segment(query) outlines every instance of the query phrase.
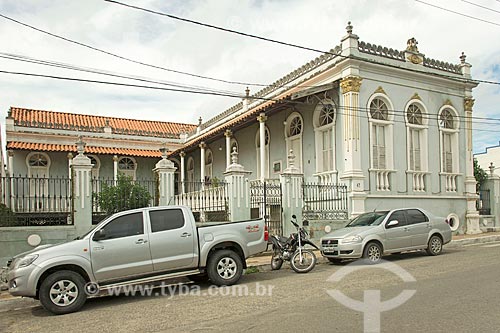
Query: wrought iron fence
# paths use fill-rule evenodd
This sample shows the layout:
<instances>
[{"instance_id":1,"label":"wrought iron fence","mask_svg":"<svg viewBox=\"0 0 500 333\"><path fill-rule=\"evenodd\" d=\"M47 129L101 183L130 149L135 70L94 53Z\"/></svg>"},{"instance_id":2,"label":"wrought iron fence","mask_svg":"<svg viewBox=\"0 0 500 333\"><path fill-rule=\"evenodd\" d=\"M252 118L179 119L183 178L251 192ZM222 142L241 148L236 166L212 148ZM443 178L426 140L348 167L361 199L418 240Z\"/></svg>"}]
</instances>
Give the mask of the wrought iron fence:
<instances>
[{"instance_id":1,"label":"wrought iron fence","mask_svg":"<svg viewBox=\"0 0 500 333\"><path fill-rule=\"evenodd\" d=\"M478 211L480 215L491 215L490 196L490 190L478 190L478 193L479 197L476 202L476 208Z\"/></svg>"},{"instance_id":2,"label":"wrought iron fence","mask_svg":"<svg viewBox=\"0 0 500 333\"><path fill-rule=\"evenodd\" d=\"M72 224L73 216L73 206L72 195L73 191L71 178L65 177L20 176L12 176L0 177L0 226L29 226L52 225L61 225Z\"/></svg>"},{"instance_id":3,"label":"wrought iron fence","mask_svg":"<svg viewBox=\"0 0 500 333\"><path fill-rule=\"evenodd\" d=\"M280 182L270 181L272 182L264 181L252 181L250 184L250 194L251 214L251 218L260 218L264 217L270 234L283 235L282 216L282 190Z\"/></svg>"},{"instance_id":4,"label":"wrought iron fence","mask_svg":"<svg viewBox=\"0 0 500 333\"><path fill-rule=\"evenodd\" d=\"M103 220L107 216L115 212L141 206L154 206L158 204L159 193L158 192L158 184L156 179L150 179L146 178L133 180L132 184L141 186L150 196L149 200L145 201L143 194L123 189L112 192L115 195L113 199L113 208L103 207L100 197L104 189L117 186L117 181L113 178L94 178L92 181L92 223L96 224Z\"/></svg>"},{"instance_id":5,"label":"wrought iron fence","mask_svg":"<svg viewBox=\"0 0 500 333\"><path fill-rule=\"evenodd\" d=\"M338 184L328 184L304 183L302 185L304 205L302 213L304 219L313 220L344 220L348 218L347 195L347 186Z\"/></svg>"},{"instance_id":6,"label":"wrought iron fence","mask_svg":"<svg viewBox=\"0 0 500 333\"><path fill-rule=\"evenodd\" d=\"M224 221L229 221L228 192L228 188L227 183L220 181L204 182L198 181L200 182L183 182L179 183L179 188L184 189L184 193L181 193L174 196L174 204L187 206L191 208L196 221L201 222Z\"/></svg>"}]
</instances>

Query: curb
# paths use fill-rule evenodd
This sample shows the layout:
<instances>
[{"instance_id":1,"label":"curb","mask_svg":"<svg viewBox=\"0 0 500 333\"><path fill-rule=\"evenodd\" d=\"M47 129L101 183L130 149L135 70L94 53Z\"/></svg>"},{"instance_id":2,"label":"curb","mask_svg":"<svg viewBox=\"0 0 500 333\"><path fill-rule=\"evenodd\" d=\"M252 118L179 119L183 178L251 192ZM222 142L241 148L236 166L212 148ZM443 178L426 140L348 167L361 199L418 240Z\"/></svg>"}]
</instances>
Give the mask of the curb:
<instances>
[{"instance_id":1,"label":"curb","mask_svg":"<svg viewBox=\"0 0 500 333\"><path fill-rule=\"evenodd\" d=\"M448 244L444 246L446 247L460 247L466 245L472 244L487 243L491 242L500 241L500 235L492 235L488 236L483 236L467 238L453 240Z\"/></svg>"}]
</instances>

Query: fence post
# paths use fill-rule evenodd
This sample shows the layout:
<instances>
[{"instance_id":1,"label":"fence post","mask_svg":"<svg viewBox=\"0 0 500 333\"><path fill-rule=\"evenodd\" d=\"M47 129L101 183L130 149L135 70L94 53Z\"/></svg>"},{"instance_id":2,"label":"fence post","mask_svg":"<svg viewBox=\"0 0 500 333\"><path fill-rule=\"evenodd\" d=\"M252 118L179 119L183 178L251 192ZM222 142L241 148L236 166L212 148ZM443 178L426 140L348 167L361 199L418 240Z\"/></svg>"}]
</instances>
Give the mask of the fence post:
<instances>
[{"instance_id":1,"label":"fence post","mask_svg":"<svg viewBox=\"0 0 500 333\"><path fill-rule=\"evenodd\" d=\"M71 167L73 174L72 181L73 179L73 191L74 223L77 235L82 235L92 228L92 200L91 177L91 171L92 167L91 160L83 154L85 145L80 136L77 144L78 155L73 158Z\"/></svg>"},{"instance_id":2,"label":"fence post","mask_svg":"<svg viewBox=\"0 0 500 333\"><path fill-rule=\"evenodd\" d=\"M252 173L249 171L245 171L243 166L238 163L238 152L234 146L231 155L231 163L224 173L228 189L229 220L234 221L246 220L250 219L250 190L249 188L248 175Z\"/></svg>"},{"instance_id":3,"label":"fence post","mask_svg":"<svg viewBox=\"0 0 500 333\"><path fill-rule=\"evenodd\" d=\"M160 206L164 206L173 204L174 194L174 176L176 168L173 162L167 159L168 148L159 148L162 154L162 158L155 166L153 170L157 175L158 182L159 198L158 202Z\"/></svg>"},{"instance_id":4,"label":"fence post","mask_svg":"<svg viewBox=\"0 0 500 333\"><path fill-rule=\"evenodd\" d=\"M492 227L494 227L496 231L500 230L500 177L494 173L495 168L492 162L489 167L491 172L488 175L488 177L482 186L483 189L491 191L489 193L490 214L493 218L494 222Z\"/></svg>"},{"instance_id":5,"label":"fence post","mask_svg":"<svg viewBox=\"0 0 500 333\"><path fill-rule=\"evenodd\" d=\"M293 215L297 215L297 221L301 226L302 222L303 192L302 191L303 175L298 168L296 168L294 164L295 160L295 156L291 148L288 157L288 166L280 176L280 181L282 189L283 227L283 234L287 235L295 231L290 221Z\"/></svg>"}]
</instances>

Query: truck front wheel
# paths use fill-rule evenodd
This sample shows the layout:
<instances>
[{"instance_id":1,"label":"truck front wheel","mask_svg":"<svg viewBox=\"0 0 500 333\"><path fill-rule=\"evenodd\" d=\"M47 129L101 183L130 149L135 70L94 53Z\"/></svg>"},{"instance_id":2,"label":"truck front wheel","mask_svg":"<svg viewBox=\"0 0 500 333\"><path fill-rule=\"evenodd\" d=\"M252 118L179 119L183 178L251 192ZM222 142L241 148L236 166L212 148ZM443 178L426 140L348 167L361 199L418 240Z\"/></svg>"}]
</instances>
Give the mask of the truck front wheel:
<instances>
[{"instance_id":1,"label":"truck front wheel","mask_svg":"<svg viewBox=\"0 0 500 333\"><path fill-rule=\"evenodd\" d=\"M78 311L84 304L87 298L84 290L85 282L84 278L79 274L75 272L67 270L55 272L46 277L41 284L39 292L39 299L43 307L47 310L55 314L64 314Z\"/></svg>"},{"instance_id":2,"label":"truck front wheel","mask_svg":"<svg viewBox=\"0 0 500 333\"><path fill-rule=\"evenodd\" d=\"M221 286L227 286L235 284L240 278L243 272L243 264L241 258L234 251L228 250L219 250L210 256L207 263L207 270L208 276L212 282L216 285Z\"/></svg>"}]
</instances>

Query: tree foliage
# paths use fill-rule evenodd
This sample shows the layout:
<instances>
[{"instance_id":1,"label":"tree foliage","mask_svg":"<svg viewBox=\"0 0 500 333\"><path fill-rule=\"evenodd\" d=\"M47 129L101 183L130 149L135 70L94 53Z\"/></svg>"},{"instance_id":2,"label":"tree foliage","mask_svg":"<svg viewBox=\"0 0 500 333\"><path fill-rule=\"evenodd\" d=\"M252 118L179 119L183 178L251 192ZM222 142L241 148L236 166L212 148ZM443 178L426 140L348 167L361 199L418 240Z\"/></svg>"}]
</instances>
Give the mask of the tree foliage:
<instances>
[{"instance_id":1,"label":"tree foliage","mask_svg":"<svg viewBox=\"0 0 500 333\"><path fill-rule=\"evenodd\" d=\"M138 208L147 207L152 197L147 188L133 182L132 178L123 174L119 173L117 179L116 184L112 186L105 184L104 183L101 191L98 195L98 201L101 208L103 210L110 214L125 210Z\"/></svg>"},{"instance_id":2,"label":"tree foliage","mask_svg":"<svg viewBox=\"0 0 500 333\"><path fill-rule=\"evenodd\" d=\"M477 159L474 159L473 165L474 167L474 176L476 180L477 184L476 183L476 188L478 191L487 179L488 177L486 171L480 167L479 163L478 163Z\"/></svg>"}]
</instances>

